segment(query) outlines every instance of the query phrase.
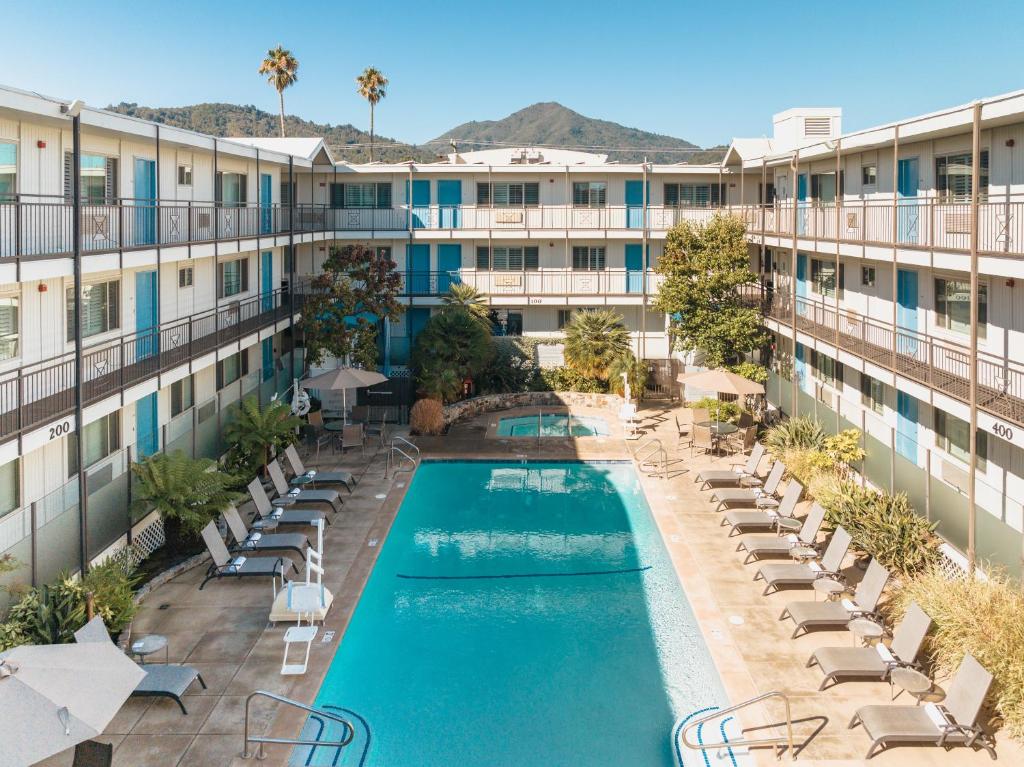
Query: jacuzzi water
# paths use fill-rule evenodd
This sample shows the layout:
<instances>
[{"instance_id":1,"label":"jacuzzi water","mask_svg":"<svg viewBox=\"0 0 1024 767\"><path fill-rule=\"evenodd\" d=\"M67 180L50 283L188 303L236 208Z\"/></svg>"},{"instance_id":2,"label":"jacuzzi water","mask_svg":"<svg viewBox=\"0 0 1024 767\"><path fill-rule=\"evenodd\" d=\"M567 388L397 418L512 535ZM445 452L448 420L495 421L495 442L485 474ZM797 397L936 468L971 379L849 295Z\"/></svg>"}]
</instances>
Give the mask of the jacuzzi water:
<instances>
[{"instance_id":1,"label":"jacuzzi water","mask_svg":"<svg viewBox=\"0 0 1024 767\"><path fill-rule=\"evenodd\" d=\"M574 437L607 436L609 432L607 422L599 417L582 416L561 414L544 414L538 417L537 415L500 418L495 436L504 437Z\"/></svg>"},{"instance_id":2,"label":"jacuzzi water","mask_svg":"<svg viewBox=\"0 0 1024 767\"><path fill-rule=\"evenodd\" d=\"M725 694L693 614L658 533L630 462L582 463L424 462L416 473L319 692L316 705L351 719L357 736L348 748L296 748L291 764L361 765L365 767L522 767L526 765L589 767L736 765L731 751L678 754L673 735L675 723L726 703ZM340 725L311 716L302 735L323 741L340 736ZM721 737L717 723L702 734L706 743Z\"/></svg>"}]
</instances>

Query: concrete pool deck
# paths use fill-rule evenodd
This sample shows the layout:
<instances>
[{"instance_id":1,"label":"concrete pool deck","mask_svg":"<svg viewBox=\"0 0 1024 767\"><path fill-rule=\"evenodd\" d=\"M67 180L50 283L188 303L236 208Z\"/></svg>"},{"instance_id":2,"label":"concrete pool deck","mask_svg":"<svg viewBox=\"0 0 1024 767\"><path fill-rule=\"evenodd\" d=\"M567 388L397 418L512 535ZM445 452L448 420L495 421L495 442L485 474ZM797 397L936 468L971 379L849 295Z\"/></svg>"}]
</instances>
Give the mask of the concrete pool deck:
<instances>
[{"instance_id":1,"label":"concrete pool deck","mask_svg":"<svg viewBox=\"0 0 1024 767\"><path fill-rule=\"evenodd\" d=\"M119 767L191 765L239 767L257 762L241 759L244 697L259 688L311 704L314 700L406 490L410 474L401 473L394 479L384 479L384 455L368 449L367 455L325 456L321 466L343 465L364 475L352 496L342 493L345 505L325 534L327 583L336 599L321 632L336 631L332 643L315 642L306 676L281 677L280 668L285 625L269 626L270 586L261 579L212 582L201 592L197 590L205 566L196 568L155 589L143 603L133 625L134 636L157 632L169 637L171 660L195 666L204 676L209 689L191 689L185 698L187 717L169 700L130 699L101 738L115 745L114 764ZM660 437L671 455L668 480L640 473L646 497L731 701L737 702L776 689L792 697L798 744L810 737L797 762L818 767L851 767L865 764L893 767L968 767L990 763L987 754L960 747L948 752L938 748L895 747L865 763L868 740L862 730L845 729L856 707L871 703L890 704L889 685L881 682L848 682L819 693L820 672L805 667L806 659L817 646L851 646L849 632L818 631L791 641L792 624L777 621L785 601L814 598L809 591L790 591L764 598L742 556L693 480L693 472L715 462L709 457L690 458L688 447L677 454L673 410L652 406L642 409L639 419L646 435ZM415 439L426 458L590 460L628 459L638 444L618 436L606 438L484 438L489 424L513 411L485 414L453 426L447 436ZM301 712L259 700L253 707L256 730L277 737L297 737L306 717ZM744 711L740 721L748 728L781 721L781 706L774 702ZM997 733L997 750L1003 764L1024 764L1024 748ZM268 746L262 765L287 765L290 747ZM768 749L752 752L757 764L776 764ZM43 764L71 765L70 751Z\"/></svg>"}]
</instances>

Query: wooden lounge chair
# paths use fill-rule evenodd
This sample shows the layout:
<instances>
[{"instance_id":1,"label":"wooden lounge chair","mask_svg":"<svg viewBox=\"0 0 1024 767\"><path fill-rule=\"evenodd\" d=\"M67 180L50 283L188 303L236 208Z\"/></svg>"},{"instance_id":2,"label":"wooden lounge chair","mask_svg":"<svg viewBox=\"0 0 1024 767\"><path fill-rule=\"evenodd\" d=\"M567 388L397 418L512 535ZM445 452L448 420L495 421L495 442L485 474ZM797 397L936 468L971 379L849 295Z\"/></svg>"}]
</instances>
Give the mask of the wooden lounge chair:
<instances>
[{"instance_id":1,"label":"wooden lounge chair","mask_svg":"<svg viewBox=\"0 0 1024 767\"><path fill-rule=\"evenodd\" d=\"M273 579L280 575L283 588L285 581L285 559L281 557L251 557L243 555L231 556L214 523L210 522L202 531L202 537L213 560L198 590L202 590L210 580L224 578L265 577L269 576ZM288 566L295 571L294 564L288 559Z\"/></svg>"},{"instance_id":2,"label":"wooden lounge chair","mask_svg":"<svg viewBox=\"0 0 1024 767\"><path fill-rule=\"evenodd\" d=\"M796 637L812 628L844 626L852 620L859 617L872 617L876 615L877 605L889 576L889 571L875 560L872 560L863 578L856 588L852 599L843 599L839 601L813 602L802 601L787 603L778 620L792 619L796 625L792 637Z\"/></svg>"}]
</instances>

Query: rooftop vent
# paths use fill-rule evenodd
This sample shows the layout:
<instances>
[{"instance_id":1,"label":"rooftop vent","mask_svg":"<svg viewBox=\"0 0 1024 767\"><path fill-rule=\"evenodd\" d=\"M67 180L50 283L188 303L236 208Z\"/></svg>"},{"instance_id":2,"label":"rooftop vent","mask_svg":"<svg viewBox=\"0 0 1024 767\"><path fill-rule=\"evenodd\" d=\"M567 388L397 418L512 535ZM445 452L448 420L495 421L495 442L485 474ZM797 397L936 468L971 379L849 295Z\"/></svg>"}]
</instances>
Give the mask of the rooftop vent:
<instances>
[{"instance_id":1,"label":"rooftop vent","mask_svg":"<svg viewBox=\"0 0 1024 767\"><path fill-rule=\"evenodd\" d=\"M804 120L804 137L829 137L831 134L831 117L806 117Z\"/></svg>"},{"instance_id":2,"label":"rooftop vent","mask_svg":"<svg viewBox=\"0 0 1024 767\"><path fill-rule=\"evenodd\" d=\"M543 155L539 150L531 150L521 149L518 154L513 153L510 159L510 164L539 164L545 162Z\"/></svg>"}]
</instances>

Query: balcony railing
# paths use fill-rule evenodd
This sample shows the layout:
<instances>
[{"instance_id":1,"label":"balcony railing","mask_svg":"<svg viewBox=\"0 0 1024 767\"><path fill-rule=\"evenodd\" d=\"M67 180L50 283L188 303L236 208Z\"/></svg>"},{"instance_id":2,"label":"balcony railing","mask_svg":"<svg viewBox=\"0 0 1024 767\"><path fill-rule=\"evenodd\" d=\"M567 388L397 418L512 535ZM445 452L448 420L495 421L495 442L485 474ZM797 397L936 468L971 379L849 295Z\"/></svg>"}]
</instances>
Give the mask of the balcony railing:
<instances>
[{"instance_id":1,"label":"balcony railing","mask_svg":"<svg viewBox=\"0 0 1024 767\"><path fill-rule=\"evenodd\" d=\"M970 353L969 347L925 334L869 319L857 313L827 305L820 301L797 297L796 302L796 324L798 330L834 346L838 342L839 348L882 367L936 389L952 397L965 401L969 399ZM1024 363L979 351L977 363L978 387L978 407L994 415L1024 426ZM788 327L792 321L792 311L789 296L775 296L769 315Z\"/></svg>"},{"instance_id":2,"label":"balcony railing","mask_svg":"<svg viewBox=\"0 0 1024 767\"><path fill-rule=\"evenodd\" d=\"M290 300L286 289L223 305L218 311L211 310L83 349L83 404L87 405L169 369L173 368L288 317ZM74 352L51 359L27 365L0 378L0 440L68 414L75 408L76 365ZM303 294L295 295L296 311L302 306Z\"/></svg>"},{"instance_id":3,"label":"balcony railing","mask_svg":"<svg viewBox=\"0 0 1024 767\"><path fill-rule=\"evenodd\" d=\"M485 295L522 296L592 295L596 297L612 295L621 296L643 296L645 276L641 270L610 269L589 271L561 269L542 269L544 270L504 271L463 270L447 272L417 272L401 271L400 294L404 296L437 296L446 293L452 284L461 283L471 285ZM663 277L649 270L646 274L646 289L648 296L656 293Z\"/></svg>"}]
</instances>

